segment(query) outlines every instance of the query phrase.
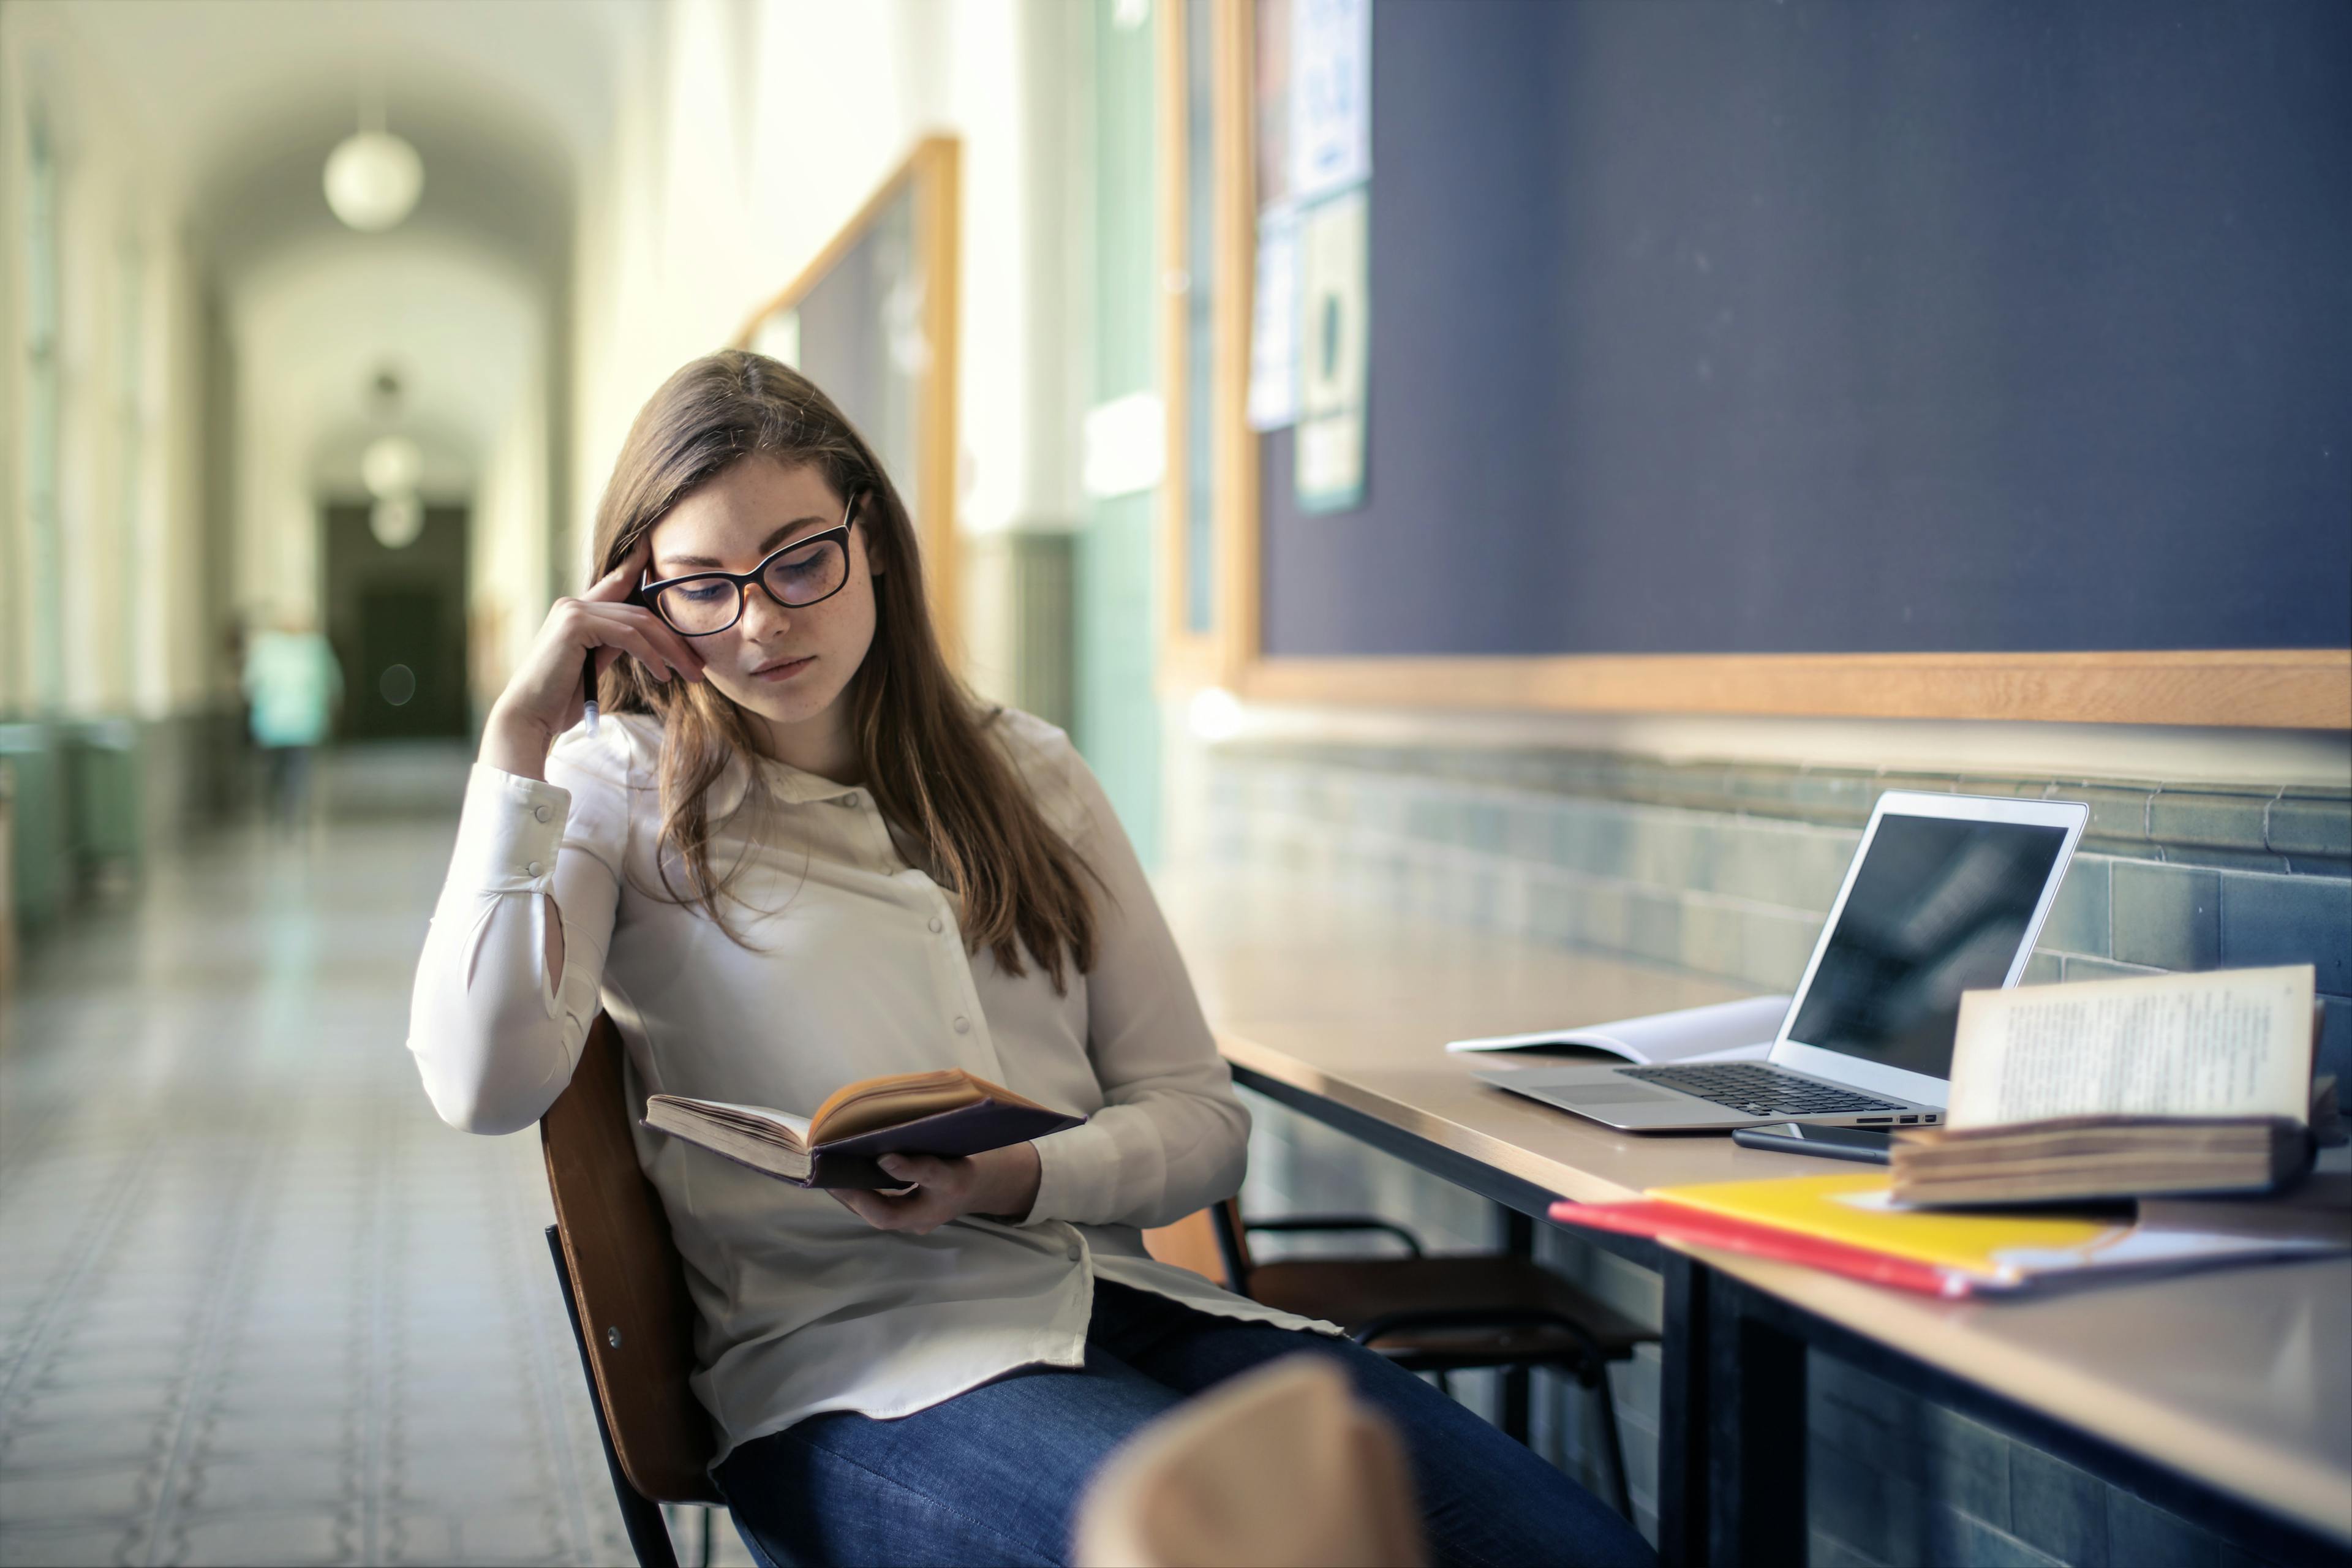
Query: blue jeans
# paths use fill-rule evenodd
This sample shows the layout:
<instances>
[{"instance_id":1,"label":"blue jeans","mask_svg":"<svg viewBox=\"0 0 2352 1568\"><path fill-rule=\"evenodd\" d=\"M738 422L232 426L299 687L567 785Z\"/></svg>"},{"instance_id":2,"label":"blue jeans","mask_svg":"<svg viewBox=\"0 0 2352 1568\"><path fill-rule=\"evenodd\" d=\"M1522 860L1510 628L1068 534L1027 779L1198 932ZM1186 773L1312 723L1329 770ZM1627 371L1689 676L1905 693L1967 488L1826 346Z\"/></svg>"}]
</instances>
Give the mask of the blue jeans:
<instances>
[{"instance_id":1,"label":"blue jeans","mask_svg":"<svg viewBox=\"0 0 2352 1568\"><path fill-rule=\"evenodd\" d=\"M1433 1557L1439 1563L1517 1568L1528 1564L1631 1565L1654 1563L1652 1551L1625 1521L1558 1470L1435 1389L1351 1342L1202 1313L1155 1296L1098 1280L1083 1369L1026 1368L903 1418L882 1421L850 1412L823 1415L737 1447L714 1474L747 1545L764 1568L813 1568L819 1564L1057 1564L1067 1563L1074 1509L1088 1479L1118 1444L1189 1395L1285 1354L1306 1351L1339 1360L1361 1397L1391 1418L1406 1441Z\"/></svg>"}]
</instances>

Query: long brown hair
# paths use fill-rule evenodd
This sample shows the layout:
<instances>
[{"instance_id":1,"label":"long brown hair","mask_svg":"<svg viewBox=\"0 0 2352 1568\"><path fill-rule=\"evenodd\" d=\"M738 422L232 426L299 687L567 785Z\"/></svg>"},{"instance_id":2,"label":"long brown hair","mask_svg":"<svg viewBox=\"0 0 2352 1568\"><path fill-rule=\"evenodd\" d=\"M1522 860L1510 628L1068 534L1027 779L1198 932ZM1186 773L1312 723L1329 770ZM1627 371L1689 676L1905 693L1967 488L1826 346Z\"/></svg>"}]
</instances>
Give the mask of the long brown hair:
<instances>
[{"instance_id":1,"label":"long brown hair","mask_svg":"<svg viewBox=\"0 0 2352 1568\"><path fill-rule=\"evenodd\" d=\"M598 510L592 580L612 571L674 506L735 464L759 456L790 467L812 464L862 524L875 585L877 621L870 648L845 693L866 784L886 817L919 846L922 868L959 900L968 950L989 949L1007 973L1024 973L1023 947L1045 967L1058 992L1066 988L1066 962L1083 973L1093 966L1095 927L1088 868L1076 849L1048 825L1008 757L989 734L1003 710L984 708L948 669L929 616L914 531L902 500L866 441L825 394L794 370L757 353L730 349L688 363L655 394L633 424ZM661 868L666 888L673 861L684 868L689 899L733 937L724 907L738 867L713 874L708 793L737 755L759 755L755 727L742 710L707 682L655 683L633 659L608 668L599 687L609 710L650 712L663 722L659 773Z\"/></svg>"}]
</instances>

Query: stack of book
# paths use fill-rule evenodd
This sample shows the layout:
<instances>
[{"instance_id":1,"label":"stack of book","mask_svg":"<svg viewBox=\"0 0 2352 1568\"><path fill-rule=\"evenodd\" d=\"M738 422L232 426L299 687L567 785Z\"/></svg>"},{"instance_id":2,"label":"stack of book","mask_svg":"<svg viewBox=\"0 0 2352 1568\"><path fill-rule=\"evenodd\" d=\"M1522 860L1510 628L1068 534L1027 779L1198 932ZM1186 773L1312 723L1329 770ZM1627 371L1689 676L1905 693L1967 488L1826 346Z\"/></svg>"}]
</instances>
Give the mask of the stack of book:
<instances>
[{"instance_id":1,"label":"stack of book","mask_svg":"<svg viewBox=\"0 0 2352 1568\"><path fill-rule=\"evenodd\" d=\"M2231 1117L2084 1115L2044 1119L2021 1124L1930 1131L1900 1138L1892 1152L1893 1194L1900 1202L1926 1207L2045 1203L2116 1196L2265 1192L2281 1188L2298 1179L2312 1162L2314 1142L2305 1121L2281 1117Z\"/></svg>"},{"instance_id":2,"label":"stack of book","mask_svg":"<svg viewBox=\"0 0 2352 1568\"><path fill-rule=\"evenodd\" d=\"M2277 1193L2300 1182L2336 1121L2333 1080L2313 1081L2315 971L2308 965L1968 994L1960 1012L1947 1127L1899 1135L1890 1171L1664 1188L1631 1203L1553 1205L1556 1221L1790 1261L1876 1282L1949 1297L2021 1290L2053 1279L2352 1252L2352 1183L2310 1184L2290 1202L2181 1202L2189 1197Z\"/></svg>"},{"instance_id":3,"label":"stack of book","mask_svg":"<svg viewBox=\"0 0 2352 1568\"><path fill-rule=\"evenodd\" d=\"M1913 1205L1994 1205L2174 1194L2263 1192L2286 1186L2311 1164L2315 1130L2332 1131L2335 1081L2312 1076L2318 1026L2312 966L2187 973L1966 994L1959 1016L1946 1126L1900 1136L1893 1152L1894 1196Z\"/></svg>"}]
</instances>

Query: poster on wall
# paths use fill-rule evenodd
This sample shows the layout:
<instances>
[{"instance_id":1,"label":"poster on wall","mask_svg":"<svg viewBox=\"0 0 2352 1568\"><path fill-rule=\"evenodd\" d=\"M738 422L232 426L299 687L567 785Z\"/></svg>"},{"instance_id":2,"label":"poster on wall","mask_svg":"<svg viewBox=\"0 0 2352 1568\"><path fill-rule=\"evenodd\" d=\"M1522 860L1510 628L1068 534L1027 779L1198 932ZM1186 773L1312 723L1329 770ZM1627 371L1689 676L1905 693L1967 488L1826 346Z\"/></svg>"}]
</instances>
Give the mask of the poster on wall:
<instances>
[{"instance_id":1,"label":"poster on wall","mask_svg":"<svg viewBox=\"0 0 2352 1568\"><path fill-rule=\"evenodd\" d=\"M1255 19L1255 197L1258 209L1253 302L1251 376L1247 401L1250 427L1260 433L1288 427L1296 420L1297 363L1296 331L1298 279L1294 205L1291 202L1287 127L1292 92L1290 56L1290 0L1259 0Z\"/></svg>"},{"instance_id":2,"label":"poster on wall","mask_svg":"<svg viewBox=\"0 0 2352 1568\"><path fill-rule=\"evenodd\" d=\"M1259 433L1297 426L1296 488L1300 506L1332 512L1360 505L1365 489L1365 418L1369 336L1368 184L1370 169L1370 0L1261 0L1256 9L1255 103L1258 216L1248 405L1249 424Z\"/></svg>"},{"instance_id":3,"label":"poster on wall","mask_svg":"<svg viewBox=\"0 0 2352 1568\"><path fill-rule=\"evenodd\" d=\"M1303 204L1366 182L1371 170L1370 94L1371 0L1291 0L1290 79L1287 133L1290 163L1290 195Z\"/></svg>"},{"instance_id":4,"label":"poster on wall","mask_svg":"<svg viewBox=\"0 0 2352 1568\"><path fill-rule=\"evenodd\" d=\"M1368 195L1360 184L1304 209L1299 221L1298 415L1296 442L1296 490L1299 506L1309 511L1336 511L1360 505L1365 489L1366 396L1369 340Z\"/></svg>"},{"instance_id":5,"label":"poster on wall","mask_svg":"<svg viewBox=\"0 0 2352 1568\"><path fill-rule=\"evenodd\" d=\"M1263 209L1259 216L1252 324L1248 418L1253 430L1264 432L1289 426L1297 417L1299 355L1297 342L1299 269L1294 207L1287 202Z\"/></svg>"}]
</instances>

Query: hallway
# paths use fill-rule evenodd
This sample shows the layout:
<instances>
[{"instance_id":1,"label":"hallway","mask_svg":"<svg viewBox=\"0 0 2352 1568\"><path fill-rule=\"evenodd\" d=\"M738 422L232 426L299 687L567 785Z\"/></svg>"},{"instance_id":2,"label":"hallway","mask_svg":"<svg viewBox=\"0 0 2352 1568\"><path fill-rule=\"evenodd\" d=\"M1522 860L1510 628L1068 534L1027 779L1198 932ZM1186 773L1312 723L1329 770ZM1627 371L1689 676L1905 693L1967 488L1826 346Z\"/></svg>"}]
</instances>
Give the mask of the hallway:
<instances>
[{"instance_id":1,"label":"hallway","mask_svg":"<svg viewBox=\"0 0 2352 1568\"><path fill-rule=\"evenodd\" d=\"M0 1563L608 1563L630 1561L540 1228L551 1218L535 1135L485 1140L446 1129L432 1114L404 1045L410 974L455 828L447 819L340 821L306 845L229 833L156 865L138 904L74 923L36 953L0 1039ZM721 1560L746 1561L719 1515Z\"/></svg>"}]
</instances>

